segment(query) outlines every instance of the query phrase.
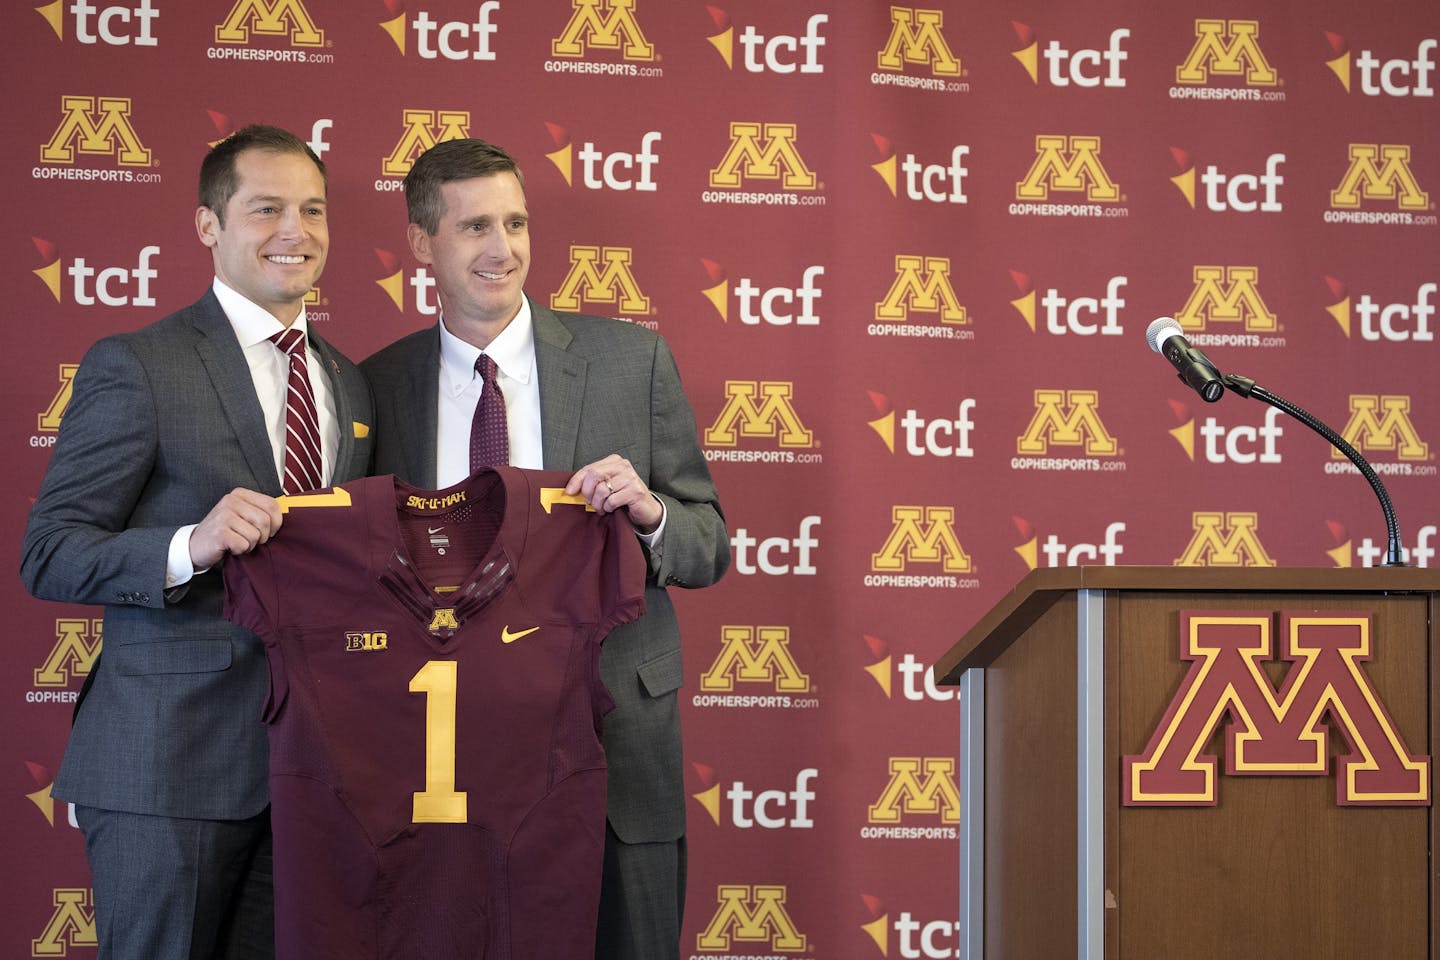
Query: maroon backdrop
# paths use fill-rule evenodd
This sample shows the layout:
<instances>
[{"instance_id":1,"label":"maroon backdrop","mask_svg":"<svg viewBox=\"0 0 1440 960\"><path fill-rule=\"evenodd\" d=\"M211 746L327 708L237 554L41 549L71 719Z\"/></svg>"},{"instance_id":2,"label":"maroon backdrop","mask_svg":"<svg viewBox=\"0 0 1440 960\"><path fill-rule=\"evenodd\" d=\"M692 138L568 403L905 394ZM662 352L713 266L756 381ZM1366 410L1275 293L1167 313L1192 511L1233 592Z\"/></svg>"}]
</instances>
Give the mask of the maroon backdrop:
<instances>
[{"instance_id":1,"label":"maroon backdrop","mask_svg":"<svg viewBox=\"0 0 1440 960\"><path fill-rule=\"evenodd\" d=\"M675 348L733 534L734 568L718 587L682 596L691 866L684 948L690 956L951 957L958 937L956 698L926 681L928 665L1031 567L1076 563L1370 565L1384 544L1380 512L1360 477L1298 422L1233 395L1207 406L1142 341L1152 318L1173 315L1224 370L1248 375L1344 432L1386 476L1413 564L1437 562L1437 223L1440 147L1435 95L1440 6L1412 3L1222 1L1214 4L937 2L924 8L858 0L674 2L651 0L127 0L12 3L4 67L6 352L2 551L13 558L84 348L106 333L139 327L197 298L211 273L192 226L196 169L207 145L247 122L276 122L310 138L331 169L332 255L310 311L325 335L356 359L435 318L434 282L408 255L400 179L417 153L436 139L468 133L505 145L524 165L534 226L530 295L554 307L620 316L659 330ZM91 906L80 835L47 792L65 743L73 700L99 644L99 610L33 601L13 576L6 587L15 625L1 696L0 802L10 882L0 910L0 950L8 956L93 956Z\"/></svg>"}]
</instances>

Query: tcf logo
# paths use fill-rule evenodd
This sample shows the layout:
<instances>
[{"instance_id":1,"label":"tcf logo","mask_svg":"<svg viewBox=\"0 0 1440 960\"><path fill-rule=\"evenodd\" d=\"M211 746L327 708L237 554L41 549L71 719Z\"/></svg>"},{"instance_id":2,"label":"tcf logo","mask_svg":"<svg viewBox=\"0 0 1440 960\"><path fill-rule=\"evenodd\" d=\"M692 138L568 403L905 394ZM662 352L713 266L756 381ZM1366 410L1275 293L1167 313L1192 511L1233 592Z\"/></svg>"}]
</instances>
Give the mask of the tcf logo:
<instances>
[{"instance_id":1,"label":"tcf logo","mask_svg":"<svg viewBox=\"0 0 1440 960\"><path fill-rule=\"evenodd\" d=\"M586 141L577 152L574 148L570 132L563 127L547 122L547 127L558 148L546 156L561 174L568 186L574 186L574 159L579 158L581 170L580 182L583 187L592 190L608 189L618 191L655 192L657 188L654 171L660 159L656 146L662 139L661 131L649 131L643 134L638 152L617 151L606 153L599 150L593 142Z\"/></svg>"},{"instance_id":2,"label":"tcf logo","mask_svg":"<svg viewBox=\"0 0 1440 960\"><path fill-rule=\"evenodd\" d=\"M829 21L828 13L809 16L804 34L799 36L780 34L767 36L759 32L753 24L746 25L738 40L744 51L742 65L749 73L802 74L819 74L824 72L824 67L819 58L819 50L826 42L819 29ZM735 29L727 12L714 6L707 6L708 10L718 32L706 38L720 55L729 69L734 69L734 38ZM804 48L803 58L796 58L797 50Z\"/></svg>"},{"instance_id":3,"label":"tcf logo","mask_svg":"<svg viewBox=\"0 0 1440 960\"><path fill-rule=\"evenodd\" d=\"M747 786L744 781L738 780L725 787L720 781L713 768L698 762L691 763L705 788L691 795L706 811L717 826L725 819L739 829L759 828L769 830L814 828L814 821L810 815L810 804L817 798L811 783L818 777L818 770L812 767L801 769L796 775L793 789L780 788L759 790ZM729 803L722 806L722 795Z\"/></svg>"},{"instance_id":4,"label":"tcf logo","mask_svg":"<svg viewBox=\"0 0 1440 960\"><path fill-rule=\"evenodd\" d=\"M1132 34L1128 28L1118 28L1110 32L1107 49L1078 49L1072 52L1053 38L1041 52L1035 32L1029 25L1012 21L1012 26L1022 46L1020 50L1012 51L1011 55L1024 67L1034 83L1039 84L1039 66L1037 52L1047 61L1048 68L1047 77L1051 85L1058 87L1074 86L1088 88L1121 88L1127 85L1121 73L1121 64L1129 57L1120 44ZM1100 67L1103 60L1104 71L1090 69Z\"/></svg>"},{"instance_id":5,"label":"tcf logo","mask_svg":"<svg viewBox=\"0 0 1440 960\"><path fill-rule=\"evenodd\" d=\"M143 0L136 6L120 4L98 7L89 0L70 0L68 10L73 16L73 36L79 43L89 45L102 43L113 46L129 45L154 47L158 45L153 29L153 22L160 12L152 6L152 0ZM35 9L49 24L59 39L64 40L66 0L55 1Z\"/></svg>"},{"instance_id":6,"label":"tcf logo","mask_svg":"<svg viewBox=\"0 0 1440 960\"><path fill-rule=\"evenodd\" d=\"M810 265L803 268L799 287L776 286L772 287L758 286L750 276L740 277L733 283L733 294L738 306L739 320L747 326L759 326L762 322L771 326L818 326L821 320L816 304L823 294L819 281L824 277L825 269L823 265ZM700 291L714 307L724 323L729 321L732 288L726 267L717 261L701 257L701 262L712 285Z\"/></svg>"},{"instance_id":7,"label":"tcf logo","mask_svg":"<svg viewBox=\"0 0 1440 960\"><path fill-rule=\"evenodd\" d=\"M158 272L152 265L152 259L159 255L161 248L156 245L148 245L139 250L136 267L116 266L103 267L92 265L82 256L65 265L55 244L42 238L32 237L32 242L45 264L32 271L45 285L57 303L64 303L62 293L66 287L62 280L62 274L72 279L69 285L72 302L80 306L121 306L154 307L156 303L150 283L158 277Z\"/></svg>"},{"instance_id":8,"label":"tcf logo","mask_svg":"<svg viewBox=\"0 0 1440 960\"><path fill-rule=\"evenodd\" d=\"M1427 38L1419 42L1414 60L1403 57L1382 60L1370 49L1363 49L1353 62L1360 72L1359 91L1366 96L1417 97L1429 98L1435 96L1430 77L1436 68L1432 57L1437 47L1437 39ZM1350 47L1344 36L1326 30L1325 35L1336 57L1325 63L1337 77L1347 93L1352 92Z\"/></svg>"},{"instance_id":9,"label":"tcf logo","mask_svg":"<svg viewBox=\"0 0 1440 960\"><path fill-rule=\"evenodd\" d=\"M1352 298L1354 315L1358 317L1360 334L1363 340L1370 342L1431 342L1435 339L1430 323L1436 312L1436 305L1431 299L1437 293L1437 282L1427 282L1419 284L1412 302L1382 303L1367 291L1356 299L1350 294L1344 281L1327 275L1324 281L1338 300L1326 307L1326 311L1337 321L1346 337L1350 337L1352 328Z\"/></svg>"},{"instance_id":10,"label":"tcf logo","mask_svg":"<svg viewBox=\"0 0 1440 960\"><path fill-rule=\"evenodd\" d=\"M475 21L438 21L433 19L428 11L421 10L409 24L416 36L416 52L421 59L432 60L442 58L453 61L473 60L492 61L497 58L491 47L491 40L498 28L492 21L492 16L500 7L499 0L485 0L479 7ZM406 55L406 14L402 11L397 17L379 24L396 45L402 56Z\"/></svg>"}]
</instances>

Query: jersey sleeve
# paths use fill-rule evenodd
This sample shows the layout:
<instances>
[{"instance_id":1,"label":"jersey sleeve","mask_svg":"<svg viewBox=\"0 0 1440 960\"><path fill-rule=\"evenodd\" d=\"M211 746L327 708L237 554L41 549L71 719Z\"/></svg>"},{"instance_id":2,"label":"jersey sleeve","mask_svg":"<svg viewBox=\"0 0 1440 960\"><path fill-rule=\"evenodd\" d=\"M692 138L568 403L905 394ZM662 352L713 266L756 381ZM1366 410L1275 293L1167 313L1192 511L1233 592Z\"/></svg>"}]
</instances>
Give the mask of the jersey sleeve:
<instances>
[{"instance_id":1,"label":"jersey sleeve","mask_svg":"<svg viewBox=\"0 0 1440 960\"><path fill-rule=\"evenodd\" d=\"M607 529L601 564L601 593L605 607L601 622L602 634L617 626L637 619L646 611L645 588L647 565L643 549L624 511L616 511L607 517Z\"/></svg>"},{"instance_id":2,"label":"jersey sleeve","mask_svg":"<svg viewBox=\"0 0 1440 960\"><path fill-rule=\"evenodd\" d=\"M264 643L270 674L270 689L262 716L267 723L272 721L285 701L288 687L283 658L277 639L276 626L277 599L272 557L262 548L249 554L227 556L222 568L224 591L223 614L225 618L255 633Z\"/></svg>"}]
</instances>

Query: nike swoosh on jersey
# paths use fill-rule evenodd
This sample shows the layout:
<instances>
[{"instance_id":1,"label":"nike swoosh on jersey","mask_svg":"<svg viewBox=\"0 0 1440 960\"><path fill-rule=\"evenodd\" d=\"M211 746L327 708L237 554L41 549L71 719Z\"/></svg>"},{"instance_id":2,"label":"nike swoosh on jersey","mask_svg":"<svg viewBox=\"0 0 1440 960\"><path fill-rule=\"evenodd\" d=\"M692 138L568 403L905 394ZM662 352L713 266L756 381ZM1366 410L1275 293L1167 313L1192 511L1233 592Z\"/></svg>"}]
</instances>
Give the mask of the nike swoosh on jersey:
<instances>
[{"instance_id":1,"label":"nike swoosh on jersey","mask_svg":"<svg viewBox=\"0 0 1440 960\"><path fill-rule=\"evenodd\" d=\"M502 627L502 634L501 638L503 643L509 644L533 633L539 630L539 626L516 632L512 632L508 625Z\"/></svg>"}]
</instances>

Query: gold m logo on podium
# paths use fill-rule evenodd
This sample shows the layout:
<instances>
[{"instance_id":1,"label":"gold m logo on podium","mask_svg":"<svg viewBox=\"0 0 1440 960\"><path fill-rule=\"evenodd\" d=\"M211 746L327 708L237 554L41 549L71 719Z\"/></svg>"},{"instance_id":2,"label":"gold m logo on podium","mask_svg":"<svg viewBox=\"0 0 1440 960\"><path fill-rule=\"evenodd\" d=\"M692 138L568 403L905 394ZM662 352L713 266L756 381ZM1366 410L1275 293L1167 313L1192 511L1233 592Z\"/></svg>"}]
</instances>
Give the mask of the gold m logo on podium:
<instances>
[{"instance_id":1,"label":"gold m logo on podium","mask_svg":"<svg viewBox=\"0 0 1440 960\"><path fill-rule=\"evenodd\" d=\"M1349 750L1335 756L1336 804L1344 806L1430 805L1430 756L1411 753L1362 665L1373 657L1374 633L1370 615L1346 613L1280 613L1277 652L1274 616L1268 613L1180 611L1180 656L1192 666L1142 753L1124 756L1122 798L1126 806L1214 806L1218 801L1218 758L1205 752L1223 719L1229 717L1221 734L1228 776L1327 776L1331 767L1328 733L1340 734ZM1263 666L1278 655L1291 665L1279 687L1272 686Z\"/></svg>"}]
</instances>

